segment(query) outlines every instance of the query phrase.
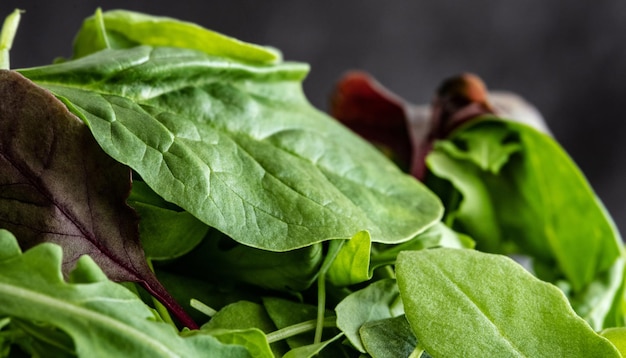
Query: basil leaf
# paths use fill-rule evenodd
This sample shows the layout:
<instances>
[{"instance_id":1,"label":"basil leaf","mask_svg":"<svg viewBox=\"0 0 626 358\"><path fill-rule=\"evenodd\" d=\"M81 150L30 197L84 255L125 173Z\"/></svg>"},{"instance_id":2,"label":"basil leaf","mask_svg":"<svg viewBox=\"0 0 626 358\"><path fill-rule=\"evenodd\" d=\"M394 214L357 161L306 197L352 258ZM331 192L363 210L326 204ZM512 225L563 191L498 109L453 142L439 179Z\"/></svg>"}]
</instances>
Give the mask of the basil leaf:
<instances>
[{"instance_id":1,"label":"basil leaf","mask_svg":"<svg viewBox=\"0 0 626 358\"><path fill-rule=\"evenodd\" d=\"M61 271L62 251L60 246L48 243L40 244L22 254L15 251L16 239L4 233L0 235L0 307L0 316L15 317L26 321L50 324L64 331L73 339L77 355L95 357L124 356L175 357L181 356L194 357L209 353L216 356L249 357L243 347L222 344L212 337L206 335L182 338L171 325L156 321L152 310L135 295L120 285L107 280L103 273L89 256L82 256L78 261L74 270L70 275L74 282L65 282Z\"/></svg>"},{"instance_id":2,"label":"basil leaf","mask_svg":"<svg viewBox=\"0 0 626 358\"><path fill-rule=\"evenodd\" d=\"M620 357L619 353L612 344L595 333L583 319L576 315L563 294L557 287L537 279L514 261L504 256L484 253L472 250L440 248L440 249L401 252L397 261L397 279L407 318L420 344L433 356L452 357L483 356L524 356L583 357L587 356L608 357Z\"/></svg>"},{"instance_id":3,"label":"basil leaf","mask_svg":"<svg viewBox=\"0 0 626 358\"><path fill-rule=\"evenodd\" d=\"M143 47L102 51L81 59L41 68L22 70L23 74L60 96L70 108L88 123L99 143L108 154L137 171L148 185L167 201L176 204L207 224L246 245L271 251L286 251L337 237L347 238L362 230L368 230L374 242L396 243L408 240L438 220L442 210L439 200L419 182L403 173L374 148L329 117L313 108L303 96L300 82L306 72L306 66L288 63L266 66L251 66L191 50Z\"/></svg>"},{"instance_id":4,"label":"basil leaf","mask_svg":"<svg viewBox=\"0 0 626 358\"><path fill-rule=\"evenodd\" d=\"M199 50L210 55L233 59L250 63L267 64L275 63L281 60L280 52L274 49L244 42L228 36L209 30L195 24L167 17L156 16L125 10L111 10L103 13L99 11L93 16L85 20L74 41L74 58L82 57L109 48L127 48L142 45L176 47Z\"/></svg>"}]
</instances>

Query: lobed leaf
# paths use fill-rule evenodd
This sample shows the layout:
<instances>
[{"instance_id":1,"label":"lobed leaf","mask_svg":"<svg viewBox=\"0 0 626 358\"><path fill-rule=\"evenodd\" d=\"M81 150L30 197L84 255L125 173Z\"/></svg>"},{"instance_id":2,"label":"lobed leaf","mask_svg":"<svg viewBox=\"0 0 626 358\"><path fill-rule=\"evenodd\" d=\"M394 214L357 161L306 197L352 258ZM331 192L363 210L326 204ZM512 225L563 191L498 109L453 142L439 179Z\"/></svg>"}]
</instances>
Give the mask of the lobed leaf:
<instances>
[{"instance_id":1,"label":"lobed leaf","mask_svg":"<svg viewBox=\"0 0 626 358\"><path fill-rule=\"evenodd\" d=\"M209 354L222 357L249 357L244 347L222 344L213 337L206 335L182 338L171 325L156 321L152 310L135 295L120 285L107 280L102 272L89 256L81 256L70 276L83 278L80 283L65 282L61 271L63 251L58 245L47 243L37 245L23 254L15 251L15 238L2 234L0 238L1 257L0 262L0 316L7 316L30 322L45 323L59 328L73 338L77 356L102 357L123 356L176 357L191 357Z\"/></svg>"}]
</instances>

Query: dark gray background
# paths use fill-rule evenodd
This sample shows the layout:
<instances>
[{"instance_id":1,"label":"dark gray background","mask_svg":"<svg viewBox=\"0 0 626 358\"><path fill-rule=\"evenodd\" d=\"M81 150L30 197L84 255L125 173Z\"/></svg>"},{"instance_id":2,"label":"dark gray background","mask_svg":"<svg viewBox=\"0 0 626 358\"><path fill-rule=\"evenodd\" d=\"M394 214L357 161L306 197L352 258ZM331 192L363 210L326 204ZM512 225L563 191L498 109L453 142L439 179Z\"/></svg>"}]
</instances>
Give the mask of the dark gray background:
<instances>
[{"instance_id":1,"label":"dark gray background","mask_svg":"<svg viewBox=\"0 0 626 358\"><path fill-rule=\"evenodd\" d=\"M287 60L302 61L311 64L312 70L304 85L311 102L326 111L328 94L337 78L348 69L361 69L371 72L387 87L414 103L427 103L441 79L465 70L480 74L491 89L505 89L519 93L539 108L557 138L583 170L622 230L626 231L626 189L623 184L626 178L626 117L622 109L626 86L626 2L621 0L575 1L517 0L485 0L371 1L365 0L319 1L260 1L246 0L212 1L132 1L81 1L1 0L0 16L5 16L17 7L25 10L11 56L13 68L49 64L56 56L70 56L72 38L84 18L92 14L98 5L104 9L124 8L191 21L243 40L280 48Z\"/></svg>"}]
</instances>

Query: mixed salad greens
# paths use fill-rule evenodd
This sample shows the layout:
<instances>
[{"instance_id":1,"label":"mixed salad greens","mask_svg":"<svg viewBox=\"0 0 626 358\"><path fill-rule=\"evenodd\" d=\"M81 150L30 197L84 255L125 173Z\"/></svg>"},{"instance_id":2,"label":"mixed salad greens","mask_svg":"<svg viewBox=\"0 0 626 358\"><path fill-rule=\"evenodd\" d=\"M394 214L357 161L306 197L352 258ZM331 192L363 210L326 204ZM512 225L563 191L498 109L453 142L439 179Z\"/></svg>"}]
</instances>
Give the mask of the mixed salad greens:
<instances>
[{"instance_id":1,"label":"mixed salad greens","mask_svg":"<svg viewBox=\"0 0 626 358\"><path fill-rule=\"evenodd\" d=\"M528 125L498 118L473 77L461 76L443 84L430 116L416 124L412 105L390 94L361 73L340 80L330 116L310 106L300 86L308 71L306 64L285 62L277 49L243 42L187 22L122 10L100 12L85 20L75 38L73 56L42 67L9 70L9 52L20 14L18 9L6 19L0 39L0 245L0 357L109 357L114 356L151 357L421 357L514 356L621 357L626 351L623 245L615 225L578 168L552 137ZM511 258L525 258L525 267Z\"/></svg>"}]
</instances>

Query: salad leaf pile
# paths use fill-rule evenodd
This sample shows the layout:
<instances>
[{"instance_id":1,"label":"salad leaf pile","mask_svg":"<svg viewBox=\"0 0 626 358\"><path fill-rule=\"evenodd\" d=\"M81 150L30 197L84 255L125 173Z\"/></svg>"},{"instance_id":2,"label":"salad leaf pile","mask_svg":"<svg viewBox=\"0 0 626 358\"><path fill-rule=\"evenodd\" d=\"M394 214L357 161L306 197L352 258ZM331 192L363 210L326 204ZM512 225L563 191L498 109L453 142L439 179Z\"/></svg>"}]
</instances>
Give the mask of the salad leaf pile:
<instances>
[{"instance_id":1,"label":"salad leaf pile","mask_svg":"<svg viewBox=\"0 0 626 358\"><path fill-rule=\"evenodd\" d=\"M583 175L554 139L532 127L498 118L475 78L462 77L443 84L430 116L416 120L414 107L362 74L352 74L341 80L333 101L332 117L310 106L300 86L308 71L306 64L285 62L277 49L246 43L187 22L122 10L100 12L85 20L75 39L73 56L42 67L9 70L8 54L21 12L10 14L0 37L0 203L0 356L107 357L111 356L190 357L342 357L587 356L620 357L624 352L624 257L620 235ZM511 258L523 256L531 263L523 266Z\"/></svg>"}]
</instances>

